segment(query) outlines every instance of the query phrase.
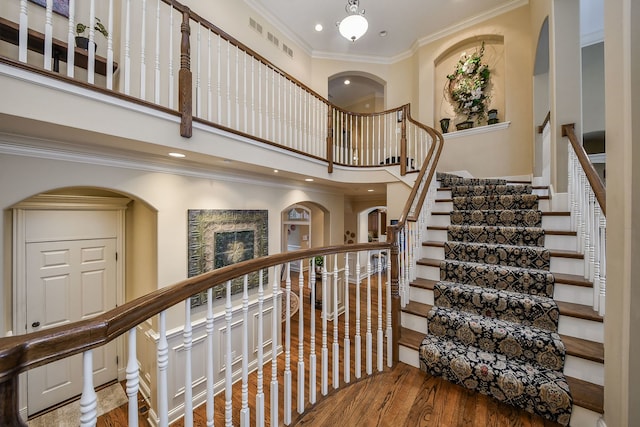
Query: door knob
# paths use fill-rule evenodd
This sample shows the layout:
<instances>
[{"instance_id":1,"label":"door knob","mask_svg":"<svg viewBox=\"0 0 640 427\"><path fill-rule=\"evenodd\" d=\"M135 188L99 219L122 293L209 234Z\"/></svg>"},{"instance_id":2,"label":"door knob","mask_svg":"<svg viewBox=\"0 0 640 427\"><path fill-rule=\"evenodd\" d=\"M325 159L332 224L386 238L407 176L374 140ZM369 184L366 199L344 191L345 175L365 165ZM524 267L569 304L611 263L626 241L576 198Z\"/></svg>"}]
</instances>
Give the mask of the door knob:
<instances>
[{"instance_id":1,"label":"door knob","mask_svg":"<svg viewBox=\"0 0 640 427\"><path fill-rule=\"evenodd\" d=\"M36 321L32 323L32 327L35 328L39 327L40 326L40 322L38 321Z\"/></svg>"}]
</instances>

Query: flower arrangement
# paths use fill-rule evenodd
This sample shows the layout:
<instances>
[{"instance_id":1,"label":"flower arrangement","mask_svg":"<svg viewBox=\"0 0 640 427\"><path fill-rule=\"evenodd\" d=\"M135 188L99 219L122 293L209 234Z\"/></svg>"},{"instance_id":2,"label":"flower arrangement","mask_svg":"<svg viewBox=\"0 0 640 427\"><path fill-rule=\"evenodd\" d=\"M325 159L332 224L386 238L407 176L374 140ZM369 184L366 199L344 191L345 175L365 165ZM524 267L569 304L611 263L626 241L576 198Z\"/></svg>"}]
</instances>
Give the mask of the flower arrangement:
<instances>
[{"instance_id":1,"label":"flower arrangement","mask_svg":"<svg viewBox=\"0 0 640 427\"><path fill-rule=\"evenodd\" d=\"M485 47L483 42L481 48L469 56L465 51L462 54L456 65L454 72L447 76L448 82L447 94L454 107L455 112L466 117L468 121L472 120L473 116L477 116L478 123L485 118L490 98L486 90L490 80L490 71L488 66L482 62Z\"/></svg>"}]
</instances>

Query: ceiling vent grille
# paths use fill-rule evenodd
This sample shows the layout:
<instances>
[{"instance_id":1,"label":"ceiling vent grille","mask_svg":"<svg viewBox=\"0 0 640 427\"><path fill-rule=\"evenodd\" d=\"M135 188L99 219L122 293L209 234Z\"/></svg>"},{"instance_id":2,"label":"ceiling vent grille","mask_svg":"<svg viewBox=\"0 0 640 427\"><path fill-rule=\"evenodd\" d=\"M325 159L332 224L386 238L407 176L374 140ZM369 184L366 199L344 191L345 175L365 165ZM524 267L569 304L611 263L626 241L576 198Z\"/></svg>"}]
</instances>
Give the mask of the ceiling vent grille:
<instances>
[{"instance_id":1,"label":"ceiling vent grille","mask_svg":"<svg viewBox=\"0 0 640 427\"><path fill-rule=\"evenodd\" d=\"M270 32L268 32L268 40L273 43L276 47L280 47L280 43L279 39Z\"/></svg>"},{"instance_id":2,"label":"ceiling vent grille","mask_svg":"<svg viewBox=\"0 0 640 427\"><path fill-rule=\"evenodd\" d=\"M282 48L285 53L292 58L293 58L293 50L287 46L287 45L283 43Z\"/></svg>"},{"instance_id":3,"label":"ceiling vent grille","mask_svg":"<svg viewBox=\"0 0 640 427\"><path fill-rule=\"evenodd\" d=\"M249 23L251 28L252 28L260 34L264 33L263 32L263 28L261 24L260 24L252 18L249 18Z\"/></svg>"}]
</instances>

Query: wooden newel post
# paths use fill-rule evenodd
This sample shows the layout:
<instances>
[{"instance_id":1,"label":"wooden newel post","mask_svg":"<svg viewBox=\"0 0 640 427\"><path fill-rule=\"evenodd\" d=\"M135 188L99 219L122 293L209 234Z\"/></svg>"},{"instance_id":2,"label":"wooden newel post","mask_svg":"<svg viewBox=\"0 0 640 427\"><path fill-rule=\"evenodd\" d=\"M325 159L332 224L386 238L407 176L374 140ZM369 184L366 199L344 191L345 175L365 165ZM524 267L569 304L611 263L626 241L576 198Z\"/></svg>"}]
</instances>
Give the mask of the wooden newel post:
<instances>
[{"instance_id":1,"label":"wooden newel post","mask_svg":"<svg viewBox=\"0 0 640 427\"><path fill-rule=\"evenodd\" d=\"M401 114L401 148L400 159L401 163L400 166L400 170L401 176L406 175L407 171L407 148L406 125L406 121L407 111L405 107L398 112Z\"/></svg>"},{"instance_id":2,"label":"wooden newel post","mask_svg":"<svg viewBox=\"0 0 640 427\"><path fill-rule=\"evenodd\" d=\"M180 136L190 138L192 135L192 74L190 68L190 12L189 8L185 8L182 13L183 19L181 25L181 45L179 79L179 107L181 115Z\"/></svg>"},{"instance_id":3,"label":"wooden newel post","mask_svg":"<svg viewBox=\"0 0 640 427\"><path fill-rule=\"evenodd\" d=\"M400 250L399 245L399 228L396 226L389 226L387 230L387 235L391 237L391 251L390 255L391 275L391 307L392 329L393 351L393 365L397 364L399 361L399 344L401 325L401 308L399 290L399 254Z\"/></svg>"},{"instance_id":4,"label":"wooden newel post","mask_svg":"<svg viewBox=\"0 0 640 427\"><path fill-rule=\"evenodd\" d=\"M328 173L333 173L333 107L330 105L328 109L327 124L326 154L328 165Z\"/></svg>"},{"instance_id":5,"label":"wooden newel post","mask_svg":"<svg viewBox=\"0 0 640 427\"><path fill-rule=\"evenodd\" d=\"M19 412L18 397L18 375L16 374L6 381L0 383L0 426L25 427L28 425L21 419Z\"/></svg>"}]
</instances>

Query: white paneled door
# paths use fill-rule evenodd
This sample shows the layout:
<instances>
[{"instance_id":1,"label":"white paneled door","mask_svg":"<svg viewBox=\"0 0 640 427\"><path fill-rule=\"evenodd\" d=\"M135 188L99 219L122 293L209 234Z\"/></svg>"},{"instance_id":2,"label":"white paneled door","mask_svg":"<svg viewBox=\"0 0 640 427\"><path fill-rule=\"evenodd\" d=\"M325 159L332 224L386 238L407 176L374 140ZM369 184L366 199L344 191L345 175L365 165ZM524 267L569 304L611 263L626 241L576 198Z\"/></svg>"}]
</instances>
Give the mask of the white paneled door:
<instances>
[{"instance_id":1,"label":"white paneled door","mask_svg":"<svg viewBox=\"0 0 640 427\"><path fill-rule=\"evenodd\" d=\"M27 332L38 331L93 317L114 308L116 304L116 238L72 240L26 243L26 308ZM79 395L82 391L82 354L27 371L28 413L33 414L72 397ZM99 385L117 378L116 345L114 341L109 345L94 349L94 384Z\"/></svg>"}]
</instances>

